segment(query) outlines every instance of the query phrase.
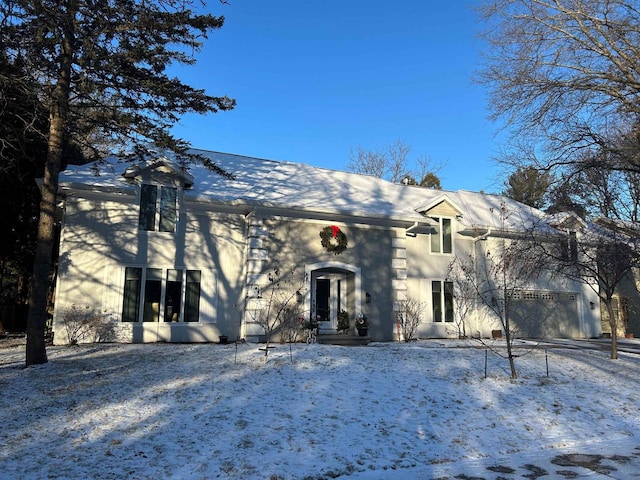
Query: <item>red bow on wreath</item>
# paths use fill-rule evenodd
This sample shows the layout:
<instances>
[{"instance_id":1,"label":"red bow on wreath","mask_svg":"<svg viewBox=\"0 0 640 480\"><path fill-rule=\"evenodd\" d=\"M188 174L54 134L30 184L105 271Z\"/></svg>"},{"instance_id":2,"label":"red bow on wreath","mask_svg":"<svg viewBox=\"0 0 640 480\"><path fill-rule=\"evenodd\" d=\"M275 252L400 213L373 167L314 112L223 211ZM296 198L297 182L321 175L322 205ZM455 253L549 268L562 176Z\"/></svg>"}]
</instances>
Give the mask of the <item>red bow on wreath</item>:
<instances>
[{"instance_id":1,"label":"red bow on wreath","mask_svg":"<svg viewBox=\"0 0 640 480\"><path fill-rule=\"evenodd\" d=\"M333 238L337 238L338 233L340 230L338 226L334 225L332 225L331 228L332 232L332 236Z\"/></svg>"}]
</instances>

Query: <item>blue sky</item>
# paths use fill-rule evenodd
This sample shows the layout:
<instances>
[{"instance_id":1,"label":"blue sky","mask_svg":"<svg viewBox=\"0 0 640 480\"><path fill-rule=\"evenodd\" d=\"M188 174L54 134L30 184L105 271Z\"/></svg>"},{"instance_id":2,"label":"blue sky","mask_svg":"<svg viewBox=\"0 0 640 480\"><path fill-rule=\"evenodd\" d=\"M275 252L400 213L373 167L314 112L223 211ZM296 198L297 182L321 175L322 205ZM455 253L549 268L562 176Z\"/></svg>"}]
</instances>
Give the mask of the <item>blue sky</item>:
<instances>
[{"instance_id":1,"label":"blue sky","mask_svg":"<svg viewBox=\"0 0 640 480\"><path fill-rule=\"evenodd\" d=\"M190 141L194 147L277 160L287 160L340 170L345 170L351 151L360 147L374 150L399 140L412 148L411 157L429 156L435 164L446 164L439 174L444 189L500 191L499 169L491 159L498 153L497 126L487 120L486 96L483 87L472 83L471 76L480 66L480 42L476 37L481 24L471 8L478 0L401 0L394 2L371 0L231 0L227 6L211 0L207 6L213 13L225 15L225 26L207 39L196 66L177 70L184 81L213 95L227 95L237 100L236 110L205 116L187 115L175 130L176 134Z\"/></svg>"}]
</instances>

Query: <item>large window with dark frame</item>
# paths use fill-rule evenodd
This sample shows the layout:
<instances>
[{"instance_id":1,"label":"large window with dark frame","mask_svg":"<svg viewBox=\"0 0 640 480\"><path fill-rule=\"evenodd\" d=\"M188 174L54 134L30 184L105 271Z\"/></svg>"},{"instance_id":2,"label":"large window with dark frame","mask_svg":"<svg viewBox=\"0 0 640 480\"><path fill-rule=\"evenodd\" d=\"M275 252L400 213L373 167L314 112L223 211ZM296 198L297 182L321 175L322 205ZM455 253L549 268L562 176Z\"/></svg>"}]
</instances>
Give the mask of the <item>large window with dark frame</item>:
<instances>
[{"instance_id":1,"label":"large window with dark frame","mask_svg":"<svg viewBox=\"0 0 640 480\"><path fill-rule=\"evenodd\" d=\"M430 234L430 249L431 253L451 254L453 250L452 221L450 218L432 217L432 219L439 224L434 227L436 231Z\"/></svg>"},{"instance_id":2,"label":"large window with dark frame","mask_svg":"<svg viewBox=\"0 0 640 480\"><path fill-rule=\"evenodd\" d=\"M437 280L439 281L431 281L432 299L432 316L433 322L440 323L446 323L453 322L454 319L453 282Z\"/></svg>"},{"instance_id":3,"label":"large window with dark frame","mask_svg":"<svg viewBox=\"0 0 640 480\"><path fill-rule=\"evenodd\" d=\"M175 232L176 228L177 212L177 191L176 187L159 186L147 184L141 184L139 224L140 229L148 231Z\"/></svg>"},{"instance_id":4,"label":"large window with dark frame","mask_svg":"<svg viewBox=\"0 0 640 480\"><path fill-rule=\"evenodd\" d=\"M122 318L122 322L198 322L200 311L201 281L201 270L168 269L133 267L126 267L125 273Z\"/></svg>"}]
</instances>

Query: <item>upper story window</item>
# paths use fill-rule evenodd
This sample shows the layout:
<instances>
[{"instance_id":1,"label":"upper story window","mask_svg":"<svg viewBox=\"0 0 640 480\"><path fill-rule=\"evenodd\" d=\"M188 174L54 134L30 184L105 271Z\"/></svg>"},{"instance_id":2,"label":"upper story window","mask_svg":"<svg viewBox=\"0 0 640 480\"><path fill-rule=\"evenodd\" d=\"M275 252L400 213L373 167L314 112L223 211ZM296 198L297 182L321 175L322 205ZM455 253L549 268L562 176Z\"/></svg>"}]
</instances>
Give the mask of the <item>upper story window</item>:
<instances>
[{"instance_id":1,"label":"upper story window","mask_svg":"<svg viewBox=\"0 0 640 480\"><path fill-rule=\"evenodd\" d=\"M145 184L141 184L139 228L148 231L175 232L176 228L177 212L177 189L174 187L160 186Z\"/></svg>"},{"instance_id":2,"label":"upper story window","mask_svg":"<svg viewBox=\"0 0 640 480\"><path fill-rule=\"evenodd\" d=\"M431 253L451 254L453 250L452 222L450 218L432 217L433 220L439 224L435 228L436 232L430 234L431 240Z\"/></svg>"},{"instance_id":3,"label":"upper story window","mask_svg":"<svg viewBox=\"0 0 640 480\"><path fill-rule=\"evenodd\" d=\"M570 231L567 236L562 237L560 241L560 251L562 260L568 262L577 262L578 256L578 247L577 236L575 231Z\"/></svg>"}]
</instances>

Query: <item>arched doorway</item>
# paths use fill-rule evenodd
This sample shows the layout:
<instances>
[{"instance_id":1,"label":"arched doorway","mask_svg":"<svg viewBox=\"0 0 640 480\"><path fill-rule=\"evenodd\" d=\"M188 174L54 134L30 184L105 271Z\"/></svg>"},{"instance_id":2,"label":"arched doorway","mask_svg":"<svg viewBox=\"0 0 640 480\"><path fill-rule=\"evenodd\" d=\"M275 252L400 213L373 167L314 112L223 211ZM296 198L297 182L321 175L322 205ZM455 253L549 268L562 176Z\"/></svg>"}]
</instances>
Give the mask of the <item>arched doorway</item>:
<instances>
[{"instance_id":1,"label":"arched doorway","mask_svg":"<svg viewBox=\"0 0 640 480\"><path fill-rule=\"evenodd\" d=\"M304 267L309 282L309 286L305 300L305 311L309 312L309 318L315 318L319 323L320 334L328 334L337 332L337 325L338 313L343 310L348 312L352 320L361 313L361 277L360 268L340 262L321 262Z\"/></svg>"}]
</instances>

